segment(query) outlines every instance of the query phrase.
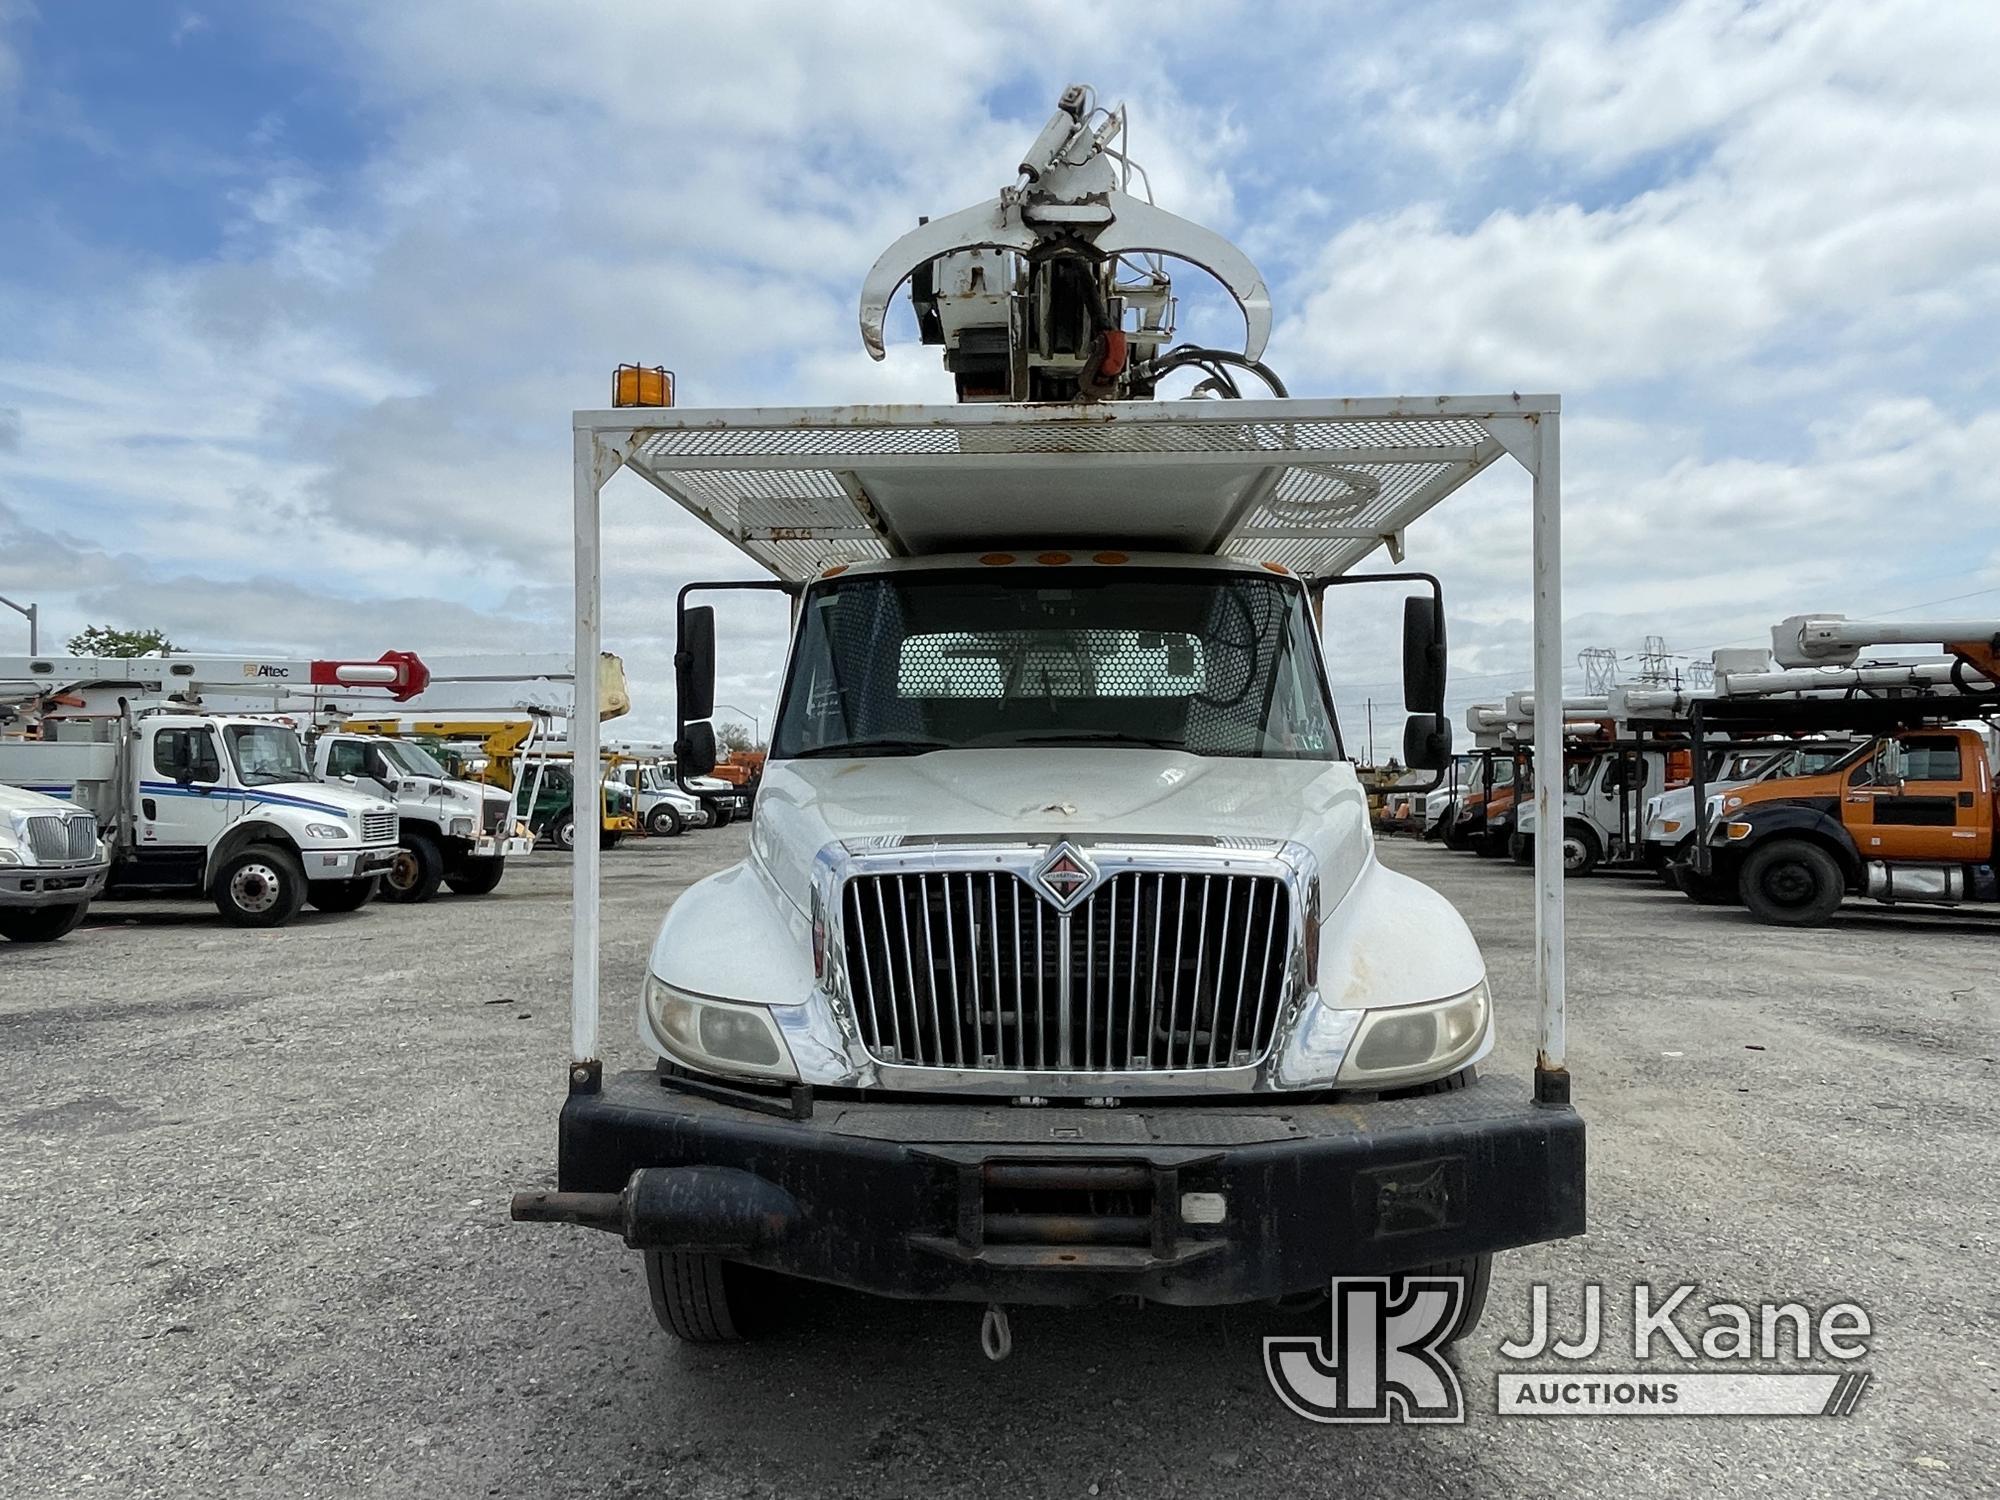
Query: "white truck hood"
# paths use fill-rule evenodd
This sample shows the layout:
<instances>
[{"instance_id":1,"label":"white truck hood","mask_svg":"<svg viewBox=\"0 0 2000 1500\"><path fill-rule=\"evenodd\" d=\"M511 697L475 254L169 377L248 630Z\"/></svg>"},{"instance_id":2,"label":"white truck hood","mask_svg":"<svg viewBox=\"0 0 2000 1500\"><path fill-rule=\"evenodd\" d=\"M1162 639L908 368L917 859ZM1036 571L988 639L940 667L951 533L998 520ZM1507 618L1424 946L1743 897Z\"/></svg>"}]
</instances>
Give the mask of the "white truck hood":
<instances>
[{"instance_id":1,"label":"white truck hood","mask_svg":"<svg viewBox=\"0 0 2000 1500\"><path fill-rule=\"evenodd\" d=\"M801 913L808 908L811 871L818 851L832 842L918 834L927 836L1143 839L1149 837L1254 838L1295 841L1316 856L1329 906L1346 891L1368 860L1370 848L1366 799L1348 762L1218 758L1150 748L1035 748L1031 750L952 750L916 756L774 761L767 765L757 805L751 852L767 877Z\"/></svg>"},{"instance_id":2,"label":"white truck hood","mask_svg":"<svg viewBox=\"0 0 2000 1500\"><path fill-rule=\"evenodd\" d=\"M395 806L382 796L335 783L315 781L287 781L244 787L238 795L252 804L263 803L300 812L322 812L358 819L365 813L394 813Z\"/></svg>"}]
</instances>

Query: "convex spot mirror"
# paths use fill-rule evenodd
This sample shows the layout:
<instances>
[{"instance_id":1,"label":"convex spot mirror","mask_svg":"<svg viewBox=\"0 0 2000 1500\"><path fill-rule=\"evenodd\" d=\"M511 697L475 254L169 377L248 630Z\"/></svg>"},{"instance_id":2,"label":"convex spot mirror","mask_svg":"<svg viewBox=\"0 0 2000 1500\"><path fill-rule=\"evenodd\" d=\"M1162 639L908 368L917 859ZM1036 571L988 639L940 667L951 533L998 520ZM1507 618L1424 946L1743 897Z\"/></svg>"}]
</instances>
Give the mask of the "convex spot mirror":
<instances>
[{"instance_id":1,"label":"convex spot mirror","mask_svg":"<svg viewBox=\"0 0 2000 1500\"><path fill-rule=\"evenodd\" d=\"M684 779L709 774L717 763L717 745L712 724L706 721L686 724L675 744L675 755L680 776Z\"/></svg>"},{"instance_id":2,"label":"convex spot mirror","mask_svg":"<svg viewBox=\"0 0 2000 1500\"><path fill-rule=\"evenodd\" d=\"M1451 724L1442 714L1412 714L1405 720L1403 758L1405 765L1414 770L1442 770L1450 763L1452 739Z\"/></svg>"}]
</instances>

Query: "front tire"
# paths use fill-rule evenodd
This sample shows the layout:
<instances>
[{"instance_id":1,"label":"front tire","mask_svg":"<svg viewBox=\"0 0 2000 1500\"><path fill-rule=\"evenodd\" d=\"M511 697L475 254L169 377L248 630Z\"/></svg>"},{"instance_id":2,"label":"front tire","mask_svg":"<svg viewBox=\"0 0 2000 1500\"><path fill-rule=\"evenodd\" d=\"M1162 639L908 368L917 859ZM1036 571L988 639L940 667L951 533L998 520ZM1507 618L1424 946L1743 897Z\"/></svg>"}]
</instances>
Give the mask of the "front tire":
<instances>
[{"instance_id":1,"label":"front tire","mask_svg":"<svg viewBox=\"0 0 2000 1500\"><path fill-rule=\"evenodd\" d=\"M88 902L19 909L0 909L0 936L11 941L29 943L52 942L67 934L81 922L88 909Z\"/></svg>"},{"instance_id":2,"label":"front tire","mask_svg":"<svg viewBox=\"0 0 2000 1500\"><path fill-rule=\"evenodd\" d=\"M1449 1346L1474 1333L1481 1322L1488 1295L1493 1257L1490 1252L1442 1262L1404 1274L1411 1276L1455 1277L1462 1281L1464 1293L1457 1317L1440 1342ZM1401 1296L1404 1275L1390 1277L1390 1298L1392 1302Z\"/></svg>"},{"instance_id":3,"label":"front tire","mask_svg":"<svg viewBox=\"0 0 2000 1500\"><path fill-rule=\"evenodd\" d=\"M1777 839L1754 851L1744 863L1739 890L1744 905L1761 921L1775 926L1823 926L1839 907L1846 893L1846 880L1834 856L1818 844L1798 839Z\"/></svg>"},{"instance_id":4,"label":"front tire","mask_svg":"<svg viewBox=\"0 0 2000 1500\"><path fill-rule=\"evenodd\" d=\"M299 912L307 895L307 883L299 861L288 849L272 844L255 844L225 859L213 882L214 899L219 911L232 925L250 928L273 928L285 925Z\"/></svg>"},{"instance_id":5,"label":"front tire","mask_svg":"<svg viewBox=\"0 0 2000 1500\"><path fill-rule=\"evenodd\" d=\"M306 901L317 910L327 913L342 913L355 911L368 904L377 894L381 877L371 876L365 878L344 880L314 881L308 883Z\"/></svg>"},{"instance_id":6,"label":"front tire","mask_svg":"<svg viewBox=\"0 0 2000 1500\"><path fill-rule=\"evenodd\" d=\"M1508 854L1511 861L1518 865L1531 866L1534 862L1534 843L1531 837L1517 830L1509 835L1508 846Z\"/></svg>"},{"instance_id":7,"label":"front tire","mask_svg":"<svg viewBox=\"0 0 2000 1500\"><path fill-rule=\"evenodd\" d=\"M1565 821L1562 851L1564 876L1569 877L1580 877L1589 875L1601 860L1603 852L1602 845L1595 831L1579 819L1570 819Z\"/></svg>"},{"instance_id":8,"label":"front tire","mask_svg":"<svg viewBox=\"0 0 2000 1500\"><path fill-rule=\"evenodd\" d=\"M655 837L669 838L678 836L684 831L684 823L676 810L670 805L663 803L655 806L647 815L646 826L648 834Z\"/></svg>"},{"instance_id":9,"label":"front tire","mask_svg":"<svg viewBox=\"0 0 2000 1500\"><path fill-rule=\"evenodd\" d=\"M575 826L572 811L566 810L557 815L547 827L546 837L558 848L566 852L573 852L575 848Z\"/></svg>"},{"instance_id":10,"label":"front tire","mask_svg":"<svg viewBox=\"0 0 2000 1500\"><path fill-rule=\"evenodd\" d=\"M779 1290L772 1275L709 1254L672 1251L645 1251L647 1285L654 1314L661 1327L684 1342L695 1344L738 1343L774 1327Z\"/></svg>"},{"instance_id":11,"label":"front tire","mask_svg":"<svg viewBox=\"0 0 2000 1500\"><path fill-rule=\"evenodd\" d=\"M444 877L446 885L457 895L478 896L489 894L498 886L504 873L504 857L476 858L461 859Z\"/></svg>"},{"instance_id":12,"label":"front tire","mask_svg":"<svg viewBox=\"0 0 2000 1500\"><path fill-rule=\"evenodd\" d=\"M429 901L435 896L444 874L445 864L443 852L436 838L426 831L411 831L403 839L404 847L382 878L382 894L385 899L398 903L417 904Z\"/></svg>"}]
</instances>

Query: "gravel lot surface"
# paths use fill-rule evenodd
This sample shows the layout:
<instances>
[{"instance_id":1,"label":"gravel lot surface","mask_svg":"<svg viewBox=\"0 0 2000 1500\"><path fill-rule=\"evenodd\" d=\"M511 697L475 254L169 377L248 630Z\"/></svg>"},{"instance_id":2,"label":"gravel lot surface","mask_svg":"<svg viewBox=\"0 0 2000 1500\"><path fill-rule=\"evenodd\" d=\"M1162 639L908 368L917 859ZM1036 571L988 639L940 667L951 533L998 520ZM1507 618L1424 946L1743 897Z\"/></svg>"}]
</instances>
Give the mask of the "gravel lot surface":
<instances>
[{"instance_id":1,"label":"gravel lot surface","mask_svg":"<svg viewBox=\"0 0 2000 1500\"><path fill-rule=\"evenodd\" d=\"M274 934L231 930L202 905L103 903L90 924L54 947L0 946L0 1185L0 1496L570 1496L1329 1494L1338 1496L1994 1494L2000 1347L1992 1271L2000 1234L1992 1088L2000 1042L2000 923L1851 908L1832 929L1792 934L1691 905L1640 877L1600 875L1571 887L1571 1057L1592 1154L1590 1235L1501 1257L1486 1324L1460 1355L1472 1416L1464 1428L1315 1428L1281 1408L1261 1375L1260 1314L1154 1308L1016 1312L1013 1359L995 1367L978 1355L976 1308L905 1306L816 1289L800 1298L800 1325L769 1343L719 1351L679 1347L651 1322L638 1257L604 1234L507 1222L509 1192L551 1182L567 1001L567 861L519 862L495 896L302 919ZM1871 1388L1847 1420L1503 1418L1493 1412L1500 1339L1525 1333L1533 1281L1571 1307L1585 1281L1628 1310L1632 1283L1701 1283L1696 1299L1859 1300L1875 1317ZM687 883L742 856L741 827L616 850L605 857L604 932L612 1066L642 1061L626 1017L658 914ZM1406 841L1382 857L1449 894L1475 925L1503 1002L1502 1052L1517 1074L1534 1051L1528 872ZM1631 1368L1628 1312L1614 1312L1604 1369Z\"/></svg>"}]
</instances>

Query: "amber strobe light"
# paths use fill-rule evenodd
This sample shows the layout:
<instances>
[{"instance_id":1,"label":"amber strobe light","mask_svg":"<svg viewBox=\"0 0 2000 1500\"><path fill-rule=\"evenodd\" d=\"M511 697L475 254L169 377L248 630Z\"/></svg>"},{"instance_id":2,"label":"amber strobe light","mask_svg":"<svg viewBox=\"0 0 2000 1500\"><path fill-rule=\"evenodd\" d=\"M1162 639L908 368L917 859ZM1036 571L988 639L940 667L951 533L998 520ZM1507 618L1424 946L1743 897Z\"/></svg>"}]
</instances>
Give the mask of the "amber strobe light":
<instances>
[{"instance_id":1,"label":"amber strobe light","mask_svg":"<svg viewBox=\"0 0 2000 1500\"><path fill-rule=\"evenodd\" d=\"M613 407L669 407L673 405L675 376L663 367L628 365L619 365L614 373Z\"/></svg>"}]
</instances>

